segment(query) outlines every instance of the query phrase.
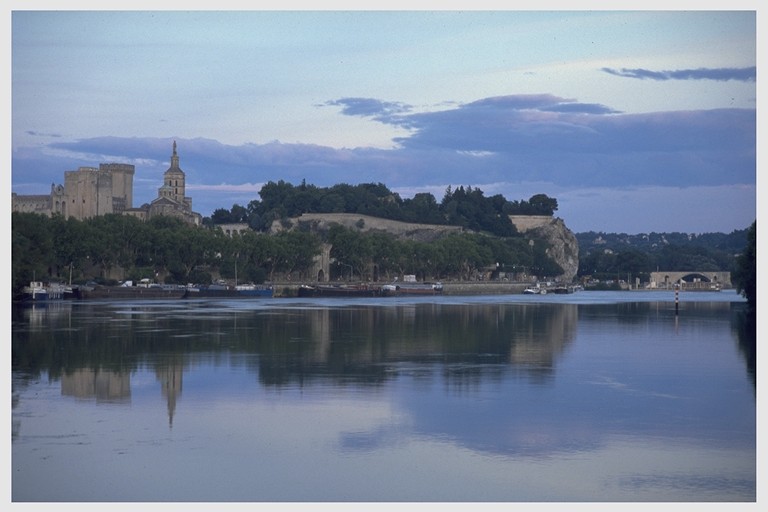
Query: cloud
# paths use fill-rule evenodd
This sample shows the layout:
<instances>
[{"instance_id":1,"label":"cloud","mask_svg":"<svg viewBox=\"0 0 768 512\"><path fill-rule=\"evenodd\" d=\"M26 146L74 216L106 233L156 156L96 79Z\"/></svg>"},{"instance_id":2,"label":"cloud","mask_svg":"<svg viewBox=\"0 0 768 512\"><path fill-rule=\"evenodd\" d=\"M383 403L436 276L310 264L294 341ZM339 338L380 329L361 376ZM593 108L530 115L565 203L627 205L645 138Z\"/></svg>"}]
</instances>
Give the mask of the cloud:
<instances>
[{"instance_id":1,"label":"cloud","mask_svg":"<svg viewBox=\"0 0 768 512\"><path fill-rule=\"evenodd\" d=\"M139 204L154 199L170 160L173 140L177 140L179 159L197 210L206 215L215 209L258 199L257 184L281 180L298 185L302 180L320 186L381 182L393 190L435 190L438 201L448 185L476 185L489 195L499 193L511 200L526 199L535 193L566 194L572 190L597 189L604 190L659 187L675 191L704 187L754 186L756 179L756 109L726 109L626 114L605 106L547 94L488 97L464 104L443 105L441 110L426 112L416 111L406 104L367 98L342 98L323 104L343 107L341 114L363 117L376 122L411 127L410 134L395 139L399 146L391 149L369 148L340 149L310 144L273 142L258 144L229 145L207 138L101 137L15 148L12 155L12 190L25 194L46 193L52 183L62 183L64 171L106 162L120 162L136 164L134 203ZM601 205L571 208L584 218L594 209L589 221L599 222ZM620 206L640 211L653 202L636 195ZM707 194L707 207L711 212L735 210L732 204L713 205L712 194ZM745 194L740 211L754 211L755 197ZM655 215L651 210L641 215Z\"/></svg>"},{"instance_id":2,"label":"cloud","mask_svg":"<svg viewBox=\"0 0 768 512\"><path fill-rule=\"evenodd\" d=\"M381 122L389 124L401 124L403 119L401 115L411 111L412 107L404 103L396 102L390 102L369 98L343 98L326 102L323 106L342 106L341 114L349 116L369 117Z\"/></svg>"},{"instance_id":3,"label":"cloud","mask_svg":"<svg viewBox=\"0 0 768 512\"><path fill-rule=\"evenodd\" d=\"M622 69L602 68L602 71L617 76L631 78L657 80L663 81L668 80L704 80L727 81L731 80L747 82L756 82L756 66L743 68L704 68L664 71L653 71L640 68L634 69L620 68Z\"/></svg>"},{"instance_id":4,"label":"cloud","mask_svg":"<svg viewBox=\"0 0 768 512\"><path fill-rule=\"evenodd\" d=\"M257 195L265 183L250 183L234 184L222 183L213 185L205 184L192 184L186 187L187 190L193 191L222 192L231 193L229 192L247 193Z\"/></svg>"},{"instance_id":5,"label":"cloud","mask_svg":"<svg viewBox=\"0 0 768 512\"><path fill-rule=\"evenodd\" d=\"M62 137L62 135L57 133L48 133L38 132L33 130L29 130L24 133L36 137L45 137L58 138Z\"/></svg>"}]
</instances>

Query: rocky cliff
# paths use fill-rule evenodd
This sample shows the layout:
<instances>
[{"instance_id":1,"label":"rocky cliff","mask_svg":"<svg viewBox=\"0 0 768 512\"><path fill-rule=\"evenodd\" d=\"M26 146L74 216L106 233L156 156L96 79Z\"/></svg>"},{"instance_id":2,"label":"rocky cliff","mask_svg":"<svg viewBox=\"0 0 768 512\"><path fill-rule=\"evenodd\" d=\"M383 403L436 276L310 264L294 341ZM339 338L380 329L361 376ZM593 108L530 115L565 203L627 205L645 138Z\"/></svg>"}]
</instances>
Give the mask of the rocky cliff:
<instances>
[{"instance_id":1,"label":"rocky cliff","mask_svg":"<svg viewBox=\"0 0 768 512\"><path fill-rule=\"evenodd\" d=\"M462 228L458 226L449 226L429 224L409 223L358 214L340 213L305 213L299 217L291 219L289 229L301 225L305 226L314 231L324 231L329 229L332 224L338 224L351 229L356 229L362 232L375 231L383 231L402 239L408 239L423 242L430 242L450 233L462 233ZM286 228L279 219L272 223L270 233L276 233Z\"/></svg>"},{"instance_id":2,"label":"rocky cliff","mask_svg":"<svg viewBox=\"0 0 768 512\"><path fill-rule=\"evenodd\" d=\"M274 222L271 229L273 233L303 225L314 231L325 231L334 223L363 231L385 231L401 238L425 242L431 242L447 234L462 232L462 227L426 224L408 223L355 214L337 213L339 214L304 214L286 224L279 221ZM509 216L519 233L532 240L543 240L549 247L547 253L563 270L563 274L556 277L569 283L576 276L579 264L579 251L578 242L573 232L568 229L562 219L548 216Z\"/></svg>"},{"instance_id":3,"label":"rocky cliff","mask_svg":"<svg viewBox=\"0 0 768 512\"><path fill-rule=\"evenodd\" d=\"M547 253L563 270L563 274L559 278L564 281L569 282L573 280L577 273L579 264L579 246L575 234L567 228L563 220L559 218L547 216L509 216L519 233L531 239L540 239L544 241L550 246Z\"/></svg>"}]
</instances>

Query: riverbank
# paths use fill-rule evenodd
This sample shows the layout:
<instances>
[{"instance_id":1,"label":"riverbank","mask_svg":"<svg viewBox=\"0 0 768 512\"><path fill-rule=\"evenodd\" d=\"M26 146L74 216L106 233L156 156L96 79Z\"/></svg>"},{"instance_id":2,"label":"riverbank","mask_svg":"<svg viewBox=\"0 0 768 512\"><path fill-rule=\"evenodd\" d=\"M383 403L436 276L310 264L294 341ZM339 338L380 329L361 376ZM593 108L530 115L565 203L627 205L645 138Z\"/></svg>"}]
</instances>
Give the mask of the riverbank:
<instances>
[{"instance_id":1,"label":"riverbank","mask_svg":"<svg viewBox=\"0 0 768 512\"><path fill-rule=\"evenodd\" d=\"M443 295L489 295L522 294L525 289L535 285L535 283L525 282L476 281L442 281L443 287ZM275 298L286 298L298 296L298 290L301 285L306 283L284 282L274 282L273 286ZM641 292L664 291L664 288L650 288L642 287L638 288L622 287L620 291L636 291ZM705 287L691 287L681 290L681 292L713 292L722 290ZM347 284L339 282L337 283L322 283L325 284ZM674 288L669 288L668 291L672 292Z\"/></svg>"},{"instance_id":2,"label":"riverbank","mask_svg":"<svg viewBox=\"0 0 768 512\"><path fill-rule=\"evenodd\" d=\"M468 281L443 281L443 295L472 295L515 294L522 293L525 288L531 285L530 283L508 282ZM301 285L307 283L283 282L273 283L274 297L294 297L298 296L298 290ZM333 283L323 283L326 284L335 284Z\"/></svg>"}]
</instances>

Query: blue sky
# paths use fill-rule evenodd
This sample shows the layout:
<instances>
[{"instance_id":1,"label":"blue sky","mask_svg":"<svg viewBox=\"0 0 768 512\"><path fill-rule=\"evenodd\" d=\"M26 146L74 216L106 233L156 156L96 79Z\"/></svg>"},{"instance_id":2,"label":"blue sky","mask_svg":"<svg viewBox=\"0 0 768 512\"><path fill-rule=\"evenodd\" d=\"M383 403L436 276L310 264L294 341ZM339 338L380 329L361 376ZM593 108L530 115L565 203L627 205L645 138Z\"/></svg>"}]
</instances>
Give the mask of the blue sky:
<instances>
[{"instance_id":1,"label":"blue sky","mask_svg":"<svg viewBox=\"0 0 768 512\"><path fill-rule=\"evenodd\" d=\"M447 186L467 185L517 201L541 192L559 200L557 213L572 230L638 233L655 231L712 232L747 228L756 217L756 74L757 2L733 2L726 7L739 11L456 10L426 11L349 11L343 2L336 11L12 11L28 7L29 2L11 2L11 125L10 142L11 190L21 194L47 193L52 183L62 183L65 171L109 161L135 164L134 206L156 199L175 139L194 210L203 214L252 201L266 181L306 182L320 186L381 182L405 198L426 190L440 201ZM138 2L127 9L158 9L165 4Z\"/></svg>"}]
</instances>

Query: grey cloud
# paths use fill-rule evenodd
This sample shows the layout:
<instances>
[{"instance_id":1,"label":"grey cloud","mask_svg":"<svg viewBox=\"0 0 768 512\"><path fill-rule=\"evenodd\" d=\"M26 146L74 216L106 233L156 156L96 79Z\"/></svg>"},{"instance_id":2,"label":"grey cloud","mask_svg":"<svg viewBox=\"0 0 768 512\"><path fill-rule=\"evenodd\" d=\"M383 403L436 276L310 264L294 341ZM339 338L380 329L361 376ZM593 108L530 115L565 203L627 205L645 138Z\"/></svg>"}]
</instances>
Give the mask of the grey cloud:
<instances>
[{"instance_id":1,"label":"grey cloud","mask_svg":"<svg viewBox=\"0 0 768 512\"><path fill-rule=\"evenodd\" d=\"M542 108L543 111L570 113L595 114L617 114L622 112L610 108L606 106L598 104L568 103L561 103L559 104Z\"/></svg>"},{"instance_id":2,"label":"grey cloud","mask_svg":"<svg viewBox=\"0 0 768 512\"><path fill-rule=\"evenodd\" d=\"M398 124L399 116L410 111L412 107L406 104L398 102L390 102L369 98L361 98L343 98L326 102L324 106L338 106L342 107L341 114L350 116L370 117L381 122L394 124Z\"/></svg>"},{"instance_id":3,"label":"grey cloud","mask_svg":"<svg viewBox=\"0 0 768 512\"><path fill-rule=\"evenodd\" d=\"M583 104L574 100L546 95L513 95L483 99L433 112L414 112L401 103L348 98L327 103L344 107L343 115L359 115L384 123L399 123L414 128L411 134L397 139L397 149L358 148L341 149L309 144L288 144L277 142L231 146L209 139L176 139L183 170L190 185L240 184L282 180L293 183L307 182L322 186L344 183L382 182L391 188L441 186L452 184L547 182L563 187L708 186L756 183L756 111L752 109L731 109L643 114L622 114L600 104ZM40 183L39 193L45 193L52 182L62 183L64 171L103 162L101 155L113 155L111 161L136 163L135 184L145 188L136 191L136 203L153 199L168 166L173 138L134 138L104 137L15 149L12 154L12 180L15 191L22 185L26 194L34 183ZM230 207L223 195L217 197L218 207ZM195 197L197 207L213 198ZM44 149L57 148L55 158Z\"/></svg>"},{"instance_id":4,"label":"grey cloud","mask_svg":"<svg viewBox=\"0 0 768 512\"><path fill-rule=\"evenodd\" d=\"M659 71L654 71L640 68L634 69L620 68L622 69L602 68L602 71L616 76L640 79L661 80L705 80L726 81L731 80L748 82L752 82L756 81L756 66L743 68L704 68L677 70Z\"/></svg>"},{"instance_id":5,"label":"grey cloud","mask_svg":"<svg viewBox=\"0 0 768 512\"><path fill-rule=\"evenodd\" d=\"M38 132L33 130L29 130L25 132L25 133L29 135L43 137L60 138L63 136L60 134L54 133L50 133Z\"/></svg>"}]
</instances>

